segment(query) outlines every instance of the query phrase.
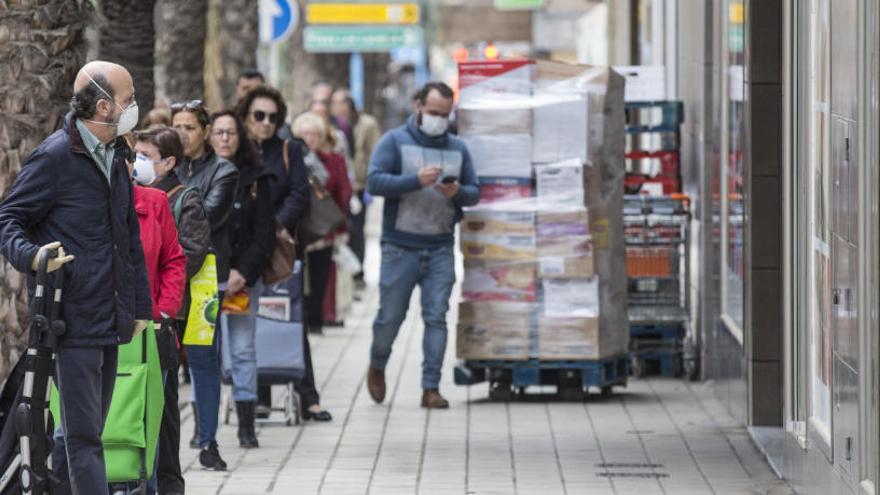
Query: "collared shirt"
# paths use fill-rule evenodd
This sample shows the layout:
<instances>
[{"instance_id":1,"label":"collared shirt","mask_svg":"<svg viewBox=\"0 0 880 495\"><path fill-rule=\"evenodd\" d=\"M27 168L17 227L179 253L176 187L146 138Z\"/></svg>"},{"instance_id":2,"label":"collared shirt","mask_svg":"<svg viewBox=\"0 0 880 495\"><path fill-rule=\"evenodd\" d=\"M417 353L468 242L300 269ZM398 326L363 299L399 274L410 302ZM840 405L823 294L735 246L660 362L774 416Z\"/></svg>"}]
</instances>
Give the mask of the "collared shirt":
<instances>
[{"instance_id":1,"label":"collared shirt","mask_svg":"<svg viewBox=\"0 0 880 495\"><path fill-rule=\"evenodd\" d=\"M112 165L115 153L114 140L109 144L104 144L87 128L81 120L77 119L76 125L85 146L109 182Z\"/></svg>"}]
</instances>

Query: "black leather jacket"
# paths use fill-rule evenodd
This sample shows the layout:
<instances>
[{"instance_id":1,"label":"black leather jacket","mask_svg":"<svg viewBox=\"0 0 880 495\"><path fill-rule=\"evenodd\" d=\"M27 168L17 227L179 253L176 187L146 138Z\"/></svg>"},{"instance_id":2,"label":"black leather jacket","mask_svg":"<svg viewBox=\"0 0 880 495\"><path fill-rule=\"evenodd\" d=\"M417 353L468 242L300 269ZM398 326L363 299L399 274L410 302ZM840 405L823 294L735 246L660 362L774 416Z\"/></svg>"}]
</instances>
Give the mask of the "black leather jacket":
<instances>
[{"instance_id":1,"label":"black leather jacket","mask_svg":"<svg viewBox=\"0 0 880 495\"><path fill-rule=\"evenodd\" d=\"M185 186L198 188L201 194L205 212L211 227L211 236L212 246L217 258L218 279L222 284L228 279L230 255L231 253L228 220L234 202L239 175L237 167L227 160L217 155L209 147L208 154L197 160L188 160L176 168L177 176Z\"/></svg>"}]
</instances>

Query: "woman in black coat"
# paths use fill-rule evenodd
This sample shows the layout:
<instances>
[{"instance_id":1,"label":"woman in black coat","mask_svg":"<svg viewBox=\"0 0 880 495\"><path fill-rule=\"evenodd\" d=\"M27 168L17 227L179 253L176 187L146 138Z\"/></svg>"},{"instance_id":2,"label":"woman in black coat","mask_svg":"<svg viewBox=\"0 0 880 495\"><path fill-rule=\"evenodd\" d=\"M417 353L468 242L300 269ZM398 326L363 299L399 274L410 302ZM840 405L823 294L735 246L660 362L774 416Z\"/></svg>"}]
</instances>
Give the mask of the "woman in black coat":
<instances>
[{"instance_id":1,"label":"woman in black coat","mask_svg":"<svg viewBox=\"0 0 880 495\"><path fill-rule=\"evenodd\" d=\"M308 212L310 199L309 186L303 158L304 142L297 140L285 140L277 137L276 132L285 121L287 110L286 105L278 90L265 86L260 86L251 90L239 101L236 112L245 125L250 139L256 142L260 150L264 165L272 171L272 194L276 220L293 234L298 224ZM303 347L306 366L305 377L294 385L301 396L304 420L329 421L333 419L328 411L322 410L315 383L307 331L303 331ZM259 392L261 404L271 399L269 387L261 387ZM302 256L302 249L298 249L298 255Z\"/></svg>"},{"instance_id":2,"label":"woman in black coat","mask_svg":"<svg viewBox=\"0 0 880 495\"><path fill-rule=\"evenodd\" d=\"M241 448L258 448L254 425L255 411L257 396L257 369L255 339L257 306L262 284L260 278L275 246L275 224L270 185L271 172L261 164L261 159L254 146L246 137L244 127L233 111L223 111L212 115L211 144L217 154L235 164L240 174L232 210L229 220L231 250L230 255L230 267L226 296L229 300L249 301L249 310L244 314L229 314L224 316L228 325L229 342L225 343L230 349L233 392L238 418L238 436Z\"/></svg>"}]
</instances>

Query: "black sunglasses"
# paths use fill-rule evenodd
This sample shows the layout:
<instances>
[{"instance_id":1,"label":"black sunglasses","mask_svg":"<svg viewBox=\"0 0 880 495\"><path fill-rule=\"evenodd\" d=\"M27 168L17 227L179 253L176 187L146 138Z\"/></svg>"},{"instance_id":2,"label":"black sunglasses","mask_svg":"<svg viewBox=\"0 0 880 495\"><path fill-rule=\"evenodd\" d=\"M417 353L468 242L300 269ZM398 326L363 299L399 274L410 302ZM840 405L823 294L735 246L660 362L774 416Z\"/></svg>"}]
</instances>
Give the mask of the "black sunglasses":
<instances>
[{"instance_id":1,"label":"black sunglasses","mask_svg":"<svg viewBox=\"0 0 880 495\"><path fill-rule=\"evenodd\" d=\"M280 119L279 113L267 113L263 111L255 111L250 114L256 122L262 122L268 118L268 122L272 124L277 124Z\"/></svg>"}]
</instances>

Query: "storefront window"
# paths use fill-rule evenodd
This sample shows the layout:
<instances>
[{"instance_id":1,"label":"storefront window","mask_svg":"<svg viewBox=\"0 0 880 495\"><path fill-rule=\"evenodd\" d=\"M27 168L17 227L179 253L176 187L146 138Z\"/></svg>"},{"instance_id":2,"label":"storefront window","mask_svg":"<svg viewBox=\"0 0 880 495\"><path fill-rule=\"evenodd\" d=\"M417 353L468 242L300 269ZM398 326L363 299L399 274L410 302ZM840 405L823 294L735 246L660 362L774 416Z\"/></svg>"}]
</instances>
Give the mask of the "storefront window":
<instances>
[{"instance_id":1,"label":"storefront window","mask_svg":"<svg viewBox=\"0 0 880 495\"><path fill-rule=\"evenodd\" d=\"M726 322L733 332L741 338L743 325L744 278L745 274L744 257L744 188L746 176L744 150L745 122L744 115L747 93L745 86L745 55L746 23L745 6L741 0L728 0L726 25L727 41L725 49L726 75L726 130L726 160L723 167L722 234L723 267L722 280L723 311Z\"/></svg>"},{"instance_id":2,"label":"storefront window","mask_svg":"<svg viewBox=\"0 0 880 495\"><path fill-rule=\"evenodd\" d=\"M807 239L808 281L809 361L811 381L811 415L818 430L830 440L831 412L830 392L832 367L831 314L830 211L830 60L829 0L811 0L810 4L807 76L809 117L806 173L808 177L807 198L806 204L809 222Z\"/></svg>"}]
</instances>

